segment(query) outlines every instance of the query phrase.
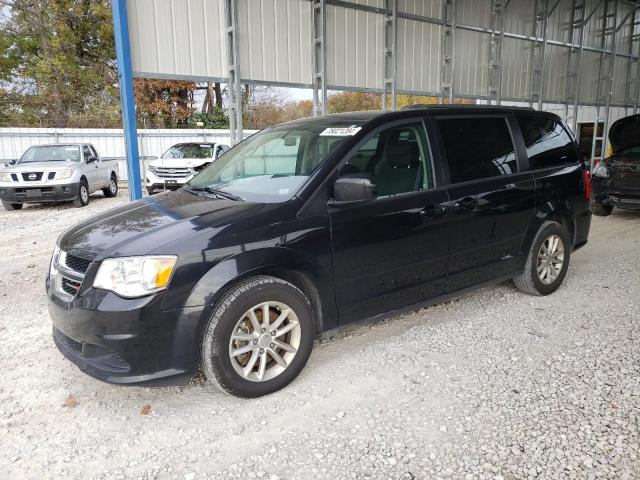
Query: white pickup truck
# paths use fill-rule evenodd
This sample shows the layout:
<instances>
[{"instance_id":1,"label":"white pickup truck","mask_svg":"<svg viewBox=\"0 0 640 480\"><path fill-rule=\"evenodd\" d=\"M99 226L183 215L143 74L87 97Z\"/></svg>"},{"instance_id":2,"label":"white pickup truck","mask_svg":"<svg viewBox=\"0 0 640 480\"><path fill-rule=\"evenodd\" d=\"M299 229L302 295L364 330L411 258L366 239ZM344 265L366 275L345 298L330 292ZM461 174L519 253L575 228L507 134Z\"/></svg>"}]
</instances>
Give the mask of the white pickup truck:
<instances>
[{"instance_id":1,"label":"white pickup truck","mask_svg":"<svg viewBox=\"0 0 640 480\"><path fill-rule=\"evenodd\" d=\"M0 200L6 210L20 210L24 203L38 203L72 201L75 207L83 207L89 203L89 194L101 189L106 197L116 197L118 189L118 162L101 160L92 144L77 144L54 144L33 146L26 150L19 160L8 167L0 170Z\"/></svg>"},{"instance_id":2,"label":"white pickup truck","mask_svg":"<svg viewBox=\"0 0 640 480\"><path fill-rule=\"evenodd\" d=\"M200 143L180 143L172 146L158 159L148 161L146 172L146 188L149 196L159 189L177 189L184 185L200 171L229 149L230 146L216 143L204 142Z\"/></svg>"}]
</instances>

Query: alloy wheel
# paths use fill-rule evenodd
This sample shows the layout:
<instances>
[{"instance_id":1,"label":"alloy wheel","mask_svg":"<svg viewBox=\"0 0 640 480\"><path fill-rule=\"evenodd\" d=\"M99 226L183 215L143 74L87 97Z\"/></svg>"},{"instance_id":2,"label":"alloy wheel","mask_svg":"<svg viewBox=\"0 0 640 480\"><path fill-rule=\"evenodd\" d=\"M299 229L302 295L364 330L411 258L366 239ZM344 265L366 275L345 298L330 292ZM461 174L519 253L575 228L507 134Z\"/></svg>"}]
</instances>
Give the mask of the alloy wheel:
<instances>
[{"instance_id":1,"label":"alloy wheel","mask_svg":"<svg viewBox=\"0 0 640 480\"><path fill-rule=\"evenodd\" d=\"M88 197L89 197L87 188L83 185L81 185L80 190L80 195L83 202L85 203L88 201Z\"/></svg>"},{"instance_id":2,"label":"alloy wheel","mask_svg":"<svg viewBox=\"0 0 640 480\"><path fill-rule=\"evenodd\" d=\"M284 372L294 359L300 346L302 332L298 318L294 311L287 305L281 302L273 301L267 301L254 306L247 311L237 322L232 332L229 344L229 354L231 362L236 372L244 379L255 382L263 382L274 378Z\"/></svg>"},{"instance_id":3,"label":"alloy wheel","mask_svg":"<svg viewBox=\"0 0 640 480\"><path fill-rule=\"evenodd\" d=\"M552 284L559 276L564 263L564 245L562 239L557 235L551 235L544 240L538 253L537 260L537 273L541 282L547 285Z\"/></svg>"}]
</instances>

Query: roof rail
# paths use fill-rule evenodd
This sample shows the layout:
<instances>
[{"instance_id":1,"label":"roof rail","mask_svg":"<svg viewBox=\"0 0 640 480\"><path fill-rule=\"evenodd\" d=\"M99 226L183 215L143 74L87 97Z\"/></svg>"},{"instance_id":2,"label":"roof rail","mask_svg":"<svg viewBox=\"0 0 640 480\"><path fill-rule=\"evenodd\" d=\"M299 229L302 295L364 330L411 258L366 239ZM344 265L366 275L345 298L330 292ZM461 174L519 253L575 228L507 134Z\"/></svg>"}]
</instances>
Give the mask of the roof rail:
<instances>
[{"instance_id":1,"label":"roof rail","mask_svg":"<svg viewBox=\"0 0 640 480\"><path fill-rule=\"evenodd\" d=\"M475 104L412 104L404 107L400 110L409 110L431 108L467 108L471 109L478 108L480 109L485 108L496 108L509 109L511 108L521 110L534 110L534 107L527 107L511 106L497 105Z\"/></svg>"}]
</instances>

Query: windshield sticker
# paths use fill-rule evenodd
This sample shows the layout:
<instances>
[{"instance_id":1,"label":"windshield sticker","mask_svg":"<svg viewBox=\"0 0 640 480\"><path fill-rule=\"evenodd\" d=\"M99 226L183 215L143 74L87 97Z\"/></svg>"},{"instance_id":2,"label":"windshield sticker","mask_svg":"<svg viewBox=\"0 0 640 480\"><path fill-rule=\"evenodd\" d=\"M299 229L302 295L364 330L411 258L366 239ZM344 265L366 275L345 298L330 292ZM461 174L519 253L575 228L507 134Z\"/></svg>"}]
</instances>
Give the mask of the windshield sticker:
<instances>
[{"instance_id":1,"label":"windshield sticker","mask_svg":"<svg viewBox=\"0 0 640 480\"><path fill-rule=\"evenodd\" d=\"M76 151L78 147L73 147L73 146L71 147L65 147L65 150L68 151Z\"/></svg>"},{"instance_id":2,"label":"windshield sticker","mask_svg":"<svg viewBox=\"0 0 640 480\"><path fill-rule=\"evenodd\" d=\"M361 127L331 127L326 129L320 133L320 136L336 136L340 137L347 136L353 136L357 134L361 129Z\"/></svg>"},{"instance_id":3,"label":"windshield sticker","mask_svg":"<svg viewBox=\"0 0 640 480\"><path fill-rule=\"evenodd\" d=\"M289 193L290 189L288 188L282 188L278 190L278 194L281 195L285 195Z\"/></svg>"}]
</instances>

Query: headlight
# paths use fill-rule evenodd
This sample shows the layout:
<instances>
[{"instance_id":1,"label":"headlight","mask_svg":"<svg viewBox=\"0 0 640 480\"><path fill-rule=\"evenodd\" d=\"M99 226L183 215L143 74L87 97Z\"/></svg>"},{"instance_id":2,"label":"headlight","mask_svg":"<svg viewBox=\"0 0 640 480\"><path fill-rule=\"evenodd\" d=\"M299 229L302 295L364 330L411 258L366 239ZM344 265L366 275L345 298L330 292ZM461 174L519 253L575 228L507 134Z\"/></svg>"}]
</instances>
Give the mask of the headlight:
<instances>
[{"instance_id":1,"label":"headlight","mask_svg":"<svg viewBox=\"0 0 640 480\"><path fill-rule=\"evenodd\" d=\"M12 180L11 174L7 173L0 173L0 182L11 182Z\"/></svg>"},{"instance_id":2,"label":"headlight","mask_svg":"<svg viewBox=\"0 0 640 480\"><path fill-rule=\"evenodd\" d=\"M600 161L593 167L591 172L593 176L595 176L601 178L608 178L609 176L608 170L605 163L602 161Z\"/></svg>"},{"instance_id":3,"label":"headlight","mask_svg":"<svg viewBox=\"0 0 640 480\"><path fill-rule=\"evenodd\" d=\"M101 264L93 284L94 288L109 290L123 297L132 298L148 295L165 289L169 282L177 260L176 256L142 256L105 259Z\"/></svg>"},{"instance_id":4,"label":"headlight","mask_svg":"<svg viewBox=\"0 0 640 480\"><path fill-rule=\"evenodd\" d=\"M69 168L59 171L57 171L55 177L57 180L66 179L72 177L75 172L75 168Z\"/></svg>"}]
</instances>

